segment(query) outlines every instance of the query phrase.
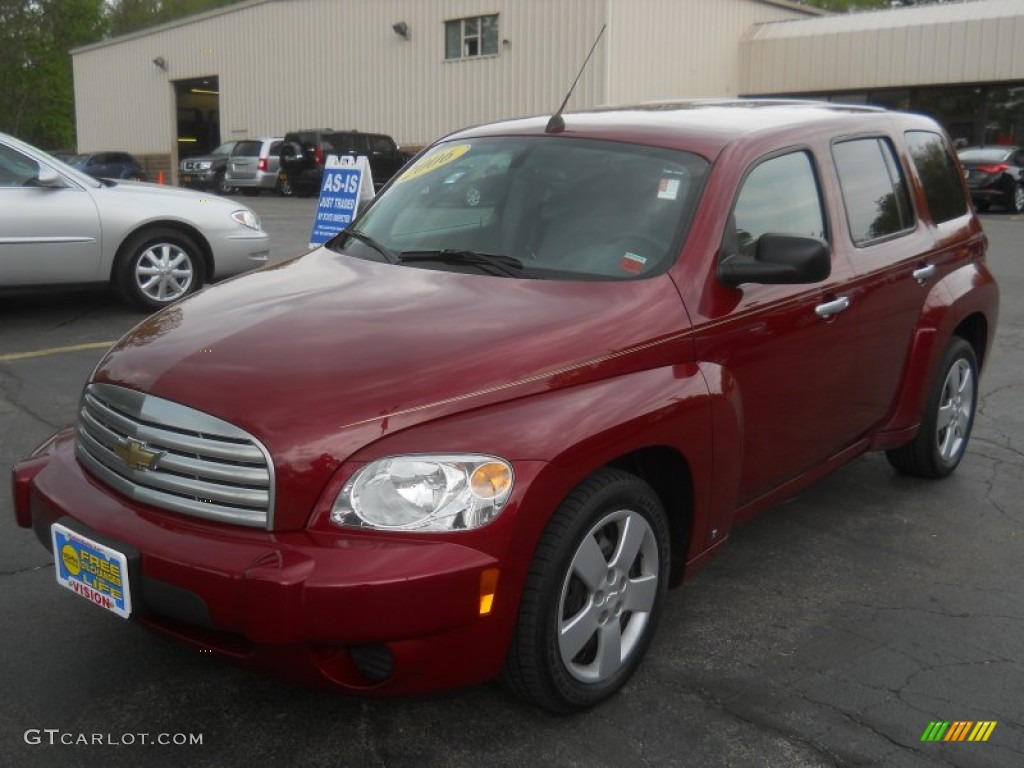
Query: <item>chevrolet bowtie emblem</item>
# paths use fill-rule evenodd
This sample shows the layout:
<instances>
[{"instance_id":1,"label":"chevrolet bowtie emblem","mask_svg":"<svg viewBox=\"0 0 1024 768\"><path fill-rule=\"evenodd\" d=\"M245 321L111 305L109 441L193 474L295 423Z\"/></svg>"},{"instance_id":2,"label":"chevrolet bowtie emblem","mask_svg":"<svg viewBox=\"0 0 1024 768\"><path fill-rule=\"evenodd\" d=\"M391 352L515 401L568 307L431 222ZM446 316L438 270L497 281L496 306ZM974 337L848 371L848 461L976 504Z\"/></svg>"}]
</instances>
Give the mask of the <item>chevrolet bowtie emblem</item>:
<instances>
[{"instance_id":1,"label":"chevrolet bowtie emblem","mask_svg":"<svg viewBox=\"0 0 1024 768\"><path fill-rule=\"evenodd\" d=\"M160 459L164 456L166 452L158 452L147 449L145 443L129 438L117 444L114 451L124 464L131 469L142 471L155 469Z\"/></svg>"}]
</instances>

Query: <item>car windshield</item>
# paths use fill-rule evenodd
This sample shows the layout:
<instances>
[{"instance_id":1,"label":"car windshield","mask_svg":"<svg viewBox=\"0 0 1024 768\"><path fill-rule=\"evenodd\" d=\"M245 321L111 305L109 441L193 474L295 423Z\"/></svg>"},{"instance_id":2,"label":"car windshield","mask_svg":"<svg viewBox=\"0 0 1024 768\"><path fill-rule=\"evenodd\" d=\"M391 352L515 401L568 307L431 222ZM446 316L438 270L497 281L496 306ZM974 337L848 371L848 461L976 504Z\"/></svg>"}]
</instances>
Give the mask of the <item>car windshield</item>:
<instances>
[{"instance_id":1,"label":"car windshield","mask_svg":"<svg viewBox=\"0 0 1024 768\"><path fill-rule=\"evenodd\" d=\"M608 141L549 136L475 139L440 144L407 168L351 227L363 237L341 236L329 244L331 248L369 259L385 259L420 268L445 269L547 279L634 279L664 271L675 258L693 213L709 162L686 152Z\"/></svg>"},{"instance_id":2,"label":"car windshield","mask_svg":"<svg viewBox=\"0 0 1024 768\"><path fill-rule=\"evenodd\" d=\"M961 162L970 162L991 163L1002 162L1008 159L1013 152L1012 148L1000 147L1002 148L987 148L967 149L960 152L959 155Z\"/></svg>"}]
</instances>

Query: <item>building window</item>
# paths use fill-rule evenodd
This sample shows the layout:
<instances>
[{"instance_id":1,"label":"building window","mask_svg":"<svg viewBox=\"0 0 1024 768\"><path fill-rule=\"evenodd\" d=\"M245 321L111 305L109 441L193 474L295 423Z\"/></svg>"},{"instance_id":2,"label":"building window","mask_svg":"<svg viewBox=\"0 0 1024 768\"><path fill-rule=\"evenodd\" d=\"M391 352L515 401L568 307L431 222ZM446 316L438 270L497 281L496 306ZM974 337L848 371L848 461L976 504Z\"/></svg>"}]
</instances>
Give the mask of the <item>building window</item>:
<instances>
[{"instance_id":1,"label":"building window","mask_svg":"<svg viewBox=\"0 0 1024 768\"><path fill-rule=\"evenodd\" d=\"M445 59L455 59L494 55L498 54L498 14L493 15L465 18L445 22Z\"/></svg>"}]
</instances>

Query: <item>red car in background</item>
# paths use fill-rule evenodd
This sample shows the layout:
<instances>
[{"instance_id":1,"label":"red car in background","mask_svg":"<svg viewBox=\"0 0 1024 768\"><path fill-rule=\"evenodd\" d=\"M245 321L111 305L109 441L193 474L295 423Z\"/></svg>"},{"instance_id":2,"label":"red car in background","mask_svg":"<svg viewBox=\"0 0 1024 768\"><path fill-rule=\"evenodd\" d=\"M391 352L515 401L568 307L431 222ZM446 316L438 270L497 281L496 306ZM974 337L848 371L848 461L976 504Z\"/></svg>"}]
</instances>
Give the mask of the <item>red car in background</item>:
<instances>
[{"instance_id":1,"label":"red car in background","mask_svg":"<svg viewBox=\"0 0 1024 768\"><path fill-rule=\"evenodd\" d=\"M978 398L978 381L997 323L998 289L985 264L986 244L948 138L925 117L838 105L743 101L646 106L504 122L453 133L426 150L340 236L302 257L208 289L144 321L108 353L85 386L77 425L61 431L13 469L16 518L53 550L59 584L101 607L230 659L374 695L431 691L502 677L512 690L543 707L564 712L593 705L620 689L639 664L653 636L666 592L722 548L733 526L868 450L885 450L896 470L935 479L952 473L964 456ZM453 185L487 167L487 195L452 194Z\"/></svg>"}]
</instances>

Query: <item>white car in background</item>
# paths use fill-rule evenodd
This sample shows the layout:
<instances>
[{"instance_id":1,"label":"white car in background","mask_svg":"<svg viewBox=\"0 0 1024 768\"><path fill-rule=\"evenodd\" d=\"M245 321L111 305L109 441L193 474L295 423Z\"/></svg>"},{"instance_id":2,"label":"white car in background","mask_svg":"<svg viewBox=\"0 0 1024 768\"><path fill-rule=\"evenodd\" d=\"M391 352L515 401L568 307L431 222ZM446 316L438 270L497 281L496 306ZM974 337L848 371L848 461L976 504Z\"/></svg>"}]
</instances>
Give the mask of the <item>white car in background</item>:
<instances>
[{"instance_id":1,"label":"white car in background","mask_svg":"<svg viewBox=\"0 0 1024 768\"><path fill-rule=\"evenodd\" d=\"M199 289L206 282L240 273L268 262L269 242L254 211L232 200L206 193L147 183L97 180L10 136L0 133L0 274L0 287L109 282L118 287L126 299L147 310L157 310Z\"/></svg>"}]
</instances>

